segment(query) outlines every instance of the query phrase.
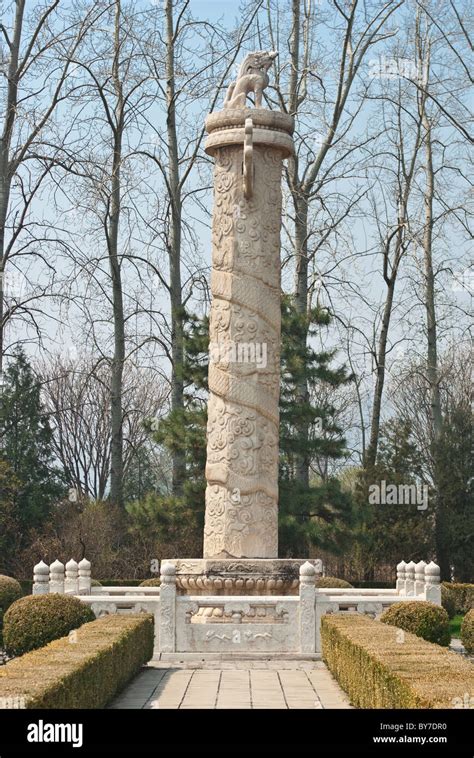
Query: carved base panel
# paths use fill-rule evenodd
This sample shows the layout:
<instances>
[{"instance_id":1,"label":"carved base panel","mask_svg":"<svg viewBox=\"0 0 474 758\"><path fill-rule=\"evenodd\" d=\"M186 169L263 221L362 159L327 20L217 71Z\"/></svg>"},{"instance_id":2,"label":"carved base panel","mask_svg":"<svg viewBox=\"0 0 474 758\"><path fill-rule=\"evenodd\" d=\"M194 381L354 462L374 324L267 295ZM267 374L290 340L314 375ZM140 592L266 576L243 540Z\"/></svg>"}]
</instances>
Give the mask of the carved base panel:
<instances>
[{"instance_id":1,"label":"carved base panel","mask_svg":"<svg viewBox=\"0 0 474 758\"><path fill-rule=\"evenodd\" d=\"M176 583L179 594L196 595L298 595L300 567L308 559L165 559L163 563L173 563L176 567ZM319 570L320 560L309 561Z\"/></svg>"}]
</instances>

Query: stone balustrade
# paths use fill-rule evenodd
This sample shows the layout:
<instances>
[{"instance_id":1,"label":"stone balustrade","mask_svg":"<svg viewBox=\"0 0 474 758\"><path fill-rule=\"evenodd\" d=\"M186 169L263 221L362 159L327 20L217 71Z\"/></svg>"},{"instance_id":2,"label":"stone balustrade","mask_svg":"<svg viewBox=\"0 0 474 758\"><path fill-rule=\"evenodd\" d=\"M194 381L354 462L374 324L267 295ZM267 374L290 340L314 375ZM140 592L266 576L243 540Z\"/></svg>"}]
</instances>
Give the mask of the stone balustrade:
<instances>
[{"instance_id":1,"label":"stone balustrade","mask_svg":"<svg viewBox=\"0 0 474 758\"><path fill-rule=\"evenodd\" d=\"M62 594L87 595L91 593L91 564L87 559L83 558L79 563L72 559L65 565L58 560L56 560L48 566L43 560L34 566L33 573L33 582L32 595L40 594L57 593Z\"/></svg>"},{"instance_id":2,"label":"stone balustrade","mask_svg":"<svg viewBox=\"0 0 474 758\"><path fill-rule=\"evenodd\" d=\"M84 558L78 563L72 559L64 565L58 559L49 566L42 561L34 567L33 595L57 592L75 595L91 607L97 618L103 614L149 612L155 617L155 655L170 656L185 654L233 655L256 653L273 655L285 653L319 658L321 652L320 630L321 618L326 613L359 612L377 618L393 603L424 599L441 605L440 569L434 562L400 562L397 567L397 580L395 589L316 588L317 571L314 564L307 562L299 567L298 595L192 595L180 594L175 564L164 562L161 567L161 587L91 587L91 563Z\"/></svg>"}]
</instances>

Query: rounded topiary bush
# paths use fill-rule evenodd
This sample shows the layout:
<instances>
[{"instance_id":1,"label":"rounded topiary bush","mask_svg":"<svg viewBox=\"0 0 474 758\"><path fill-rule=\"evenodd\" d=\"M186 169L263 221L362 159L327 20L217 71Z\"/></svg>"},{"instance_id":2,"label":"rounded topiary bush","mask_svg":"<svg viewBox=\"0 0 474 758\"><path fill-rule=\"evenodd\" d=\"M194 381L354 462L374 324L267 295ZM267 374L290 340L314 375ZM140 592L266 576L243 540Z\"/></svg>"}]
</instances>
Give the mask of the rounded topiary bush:
<instances>
[{"instance_id":1,"label":"rounded topiary bush","mask_svg":"<svg viewBox=\"0 0 474 758\"><path fill-rule=\"evenodd\" d=\"M17 580L12 577L4 575L0 575L0 644L2 644L2 634L3 618L5 613L10 606L14 602L22 596L22 591L21 586Z\"/></svg>"},{"instance_id":2,"label":"rounded topiary bush","mask_svg":"<svg viewBox=\"0 0 474 758\"><path fill-rule=\"evenodd\" d=\"M321 588L351 588L354 586L346 581L338 578L325 576L327 577L321 577L316 580L316 587Z\"/></svg>"},{"instance_id":3,"label":"rounded topiary bush","mask_svg":"<svg viewBox=\"0 0 474 758\"><path fill-rule=\"evenodd\" d=\"M449 645L451 639L448 614L445 609L430 602L424 601L408 601L395 603L383 613L380 620L384 623L397 627L405 631L410 632L430 642L445 646Z\"/></svg>"},{"instance_id":4,"label":"rounded topiary bush","mask_svg":"<svg viewBox=\"0 0 474 758\"><path fill-rule=\"evenodd\" d=\"M79 627L85 623L95 620L95 616L90 608L75 597L53 593L53 594L23 597L12 604L5 615L3 632L5 649L9 655L21 655L27 652L41 647L54 640L68 635L70 631Z\"/></svg>"},{"instance_id":5,"label":"rounded topiary bush","mask_svg":"<svg viewBox=\"0 0 474 758\"><path fill-rule=\"evenodd\" d=\"M456 599L454 594L452 590L446 585L441 585L441 602L442 606L446 611L450 619L456 615Z\"/></svg>"},{"instance_id":6,"label":"rounded topiary bush","mask_svg":"<svg viewBox=\"0 0 474 758\"><path fill-rule=\"evenodd\" d=\"M155 578L151 578L143 581L138 585L140 586L144 586L144 587L148 586L153 587L159 587L161 582L160 578L156 577Z\"/></svg>"},{"instance_id":7,"label":"rounded topiary bush","mask_svg":"<svg viewBox=\"0 0 474 758\"><path fill-rule=\"evenodd\" d=\"M465 616L462 622L461 627L460 633L461 637L461 641L467 653L474 654L474 610L470 610Z\"/></svg>"}]
</instances>

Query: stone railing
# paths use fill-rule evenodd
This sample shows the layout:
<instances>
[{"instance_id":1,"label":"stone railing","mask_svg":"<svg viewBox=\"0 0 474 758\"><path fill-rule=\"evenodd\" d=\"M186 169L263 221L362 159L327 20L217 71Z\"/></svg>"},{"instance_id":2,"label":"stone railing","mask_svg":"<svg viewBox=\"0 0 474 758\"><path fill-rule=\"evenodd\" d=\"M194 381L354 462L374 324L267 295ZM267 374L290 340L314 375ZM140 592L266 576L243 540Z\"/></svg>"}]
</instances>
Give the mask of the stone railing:
<instances>
[{"instance_id":1,"label":"stone railing","mask_svg":"<svg viewBox=\"0 0 474 758\"><path fill-rule=\"evenodd\" d=\"M432 561L427 564L423 561L419 561L416 565L412 560L408 563L401 561L397 566L397 571L396 590L400 596L405 596L411 599L419 598L441 605L441 595L440 572L439 566Z\"/></svg>"},{"instance_id":2,"label":"stone railing","mask_svg":"<svg viewBox=\"0 0 474 758\"><path fill-rule=\"evenodd\" d=\"M58 559L48 566L45 562L41 561L33 567L33 594L43 594L54 593L80 595L98 595L102 596L131 595L160 596L160 587L108 586L92 586L91 571L91 563L85 558L78 563L72 559L64 565Z\"/></svg>"},{"instance_id":3,"label":"stone railing","mask_svg":"<svg viewBox=\"0 0 474 758\"><path fill-rule=\"evenodd\" d=\"M45 562L41 561L33 567L33 583L32 594L64 593L78 595L87 595L91 593L91 563L85 558L78 563L72 559L65 565L58 560L54 561L49 567Z\"/></svg>"},{"instance_id":4,"label":"stone railing","mask_svg":"<svg viewBox=\"0 0 474 758\"><path fill-rule=\"evenodd\" d=\"M320 631L321 617L327 613L359 612L377 618L392 604L400 601L425 600L441 604L440 569L435 563L400 563L397 567L397 583L394 589L316 588L316 567L308 562L299 567L299 595L196 595L178 594L176 567L171 563L161 564L161 587L91 587L91 563L84 558L79 564L71 560L65 566L57 560L48 567L43 561L34 567L33 594L53 592L73 594L89 605L97 617L111 613L152 613L155 619L155 655L200 654L233 656L243 654L289 654L319 657L321 652Z\"/></svg>"}]
</instances>

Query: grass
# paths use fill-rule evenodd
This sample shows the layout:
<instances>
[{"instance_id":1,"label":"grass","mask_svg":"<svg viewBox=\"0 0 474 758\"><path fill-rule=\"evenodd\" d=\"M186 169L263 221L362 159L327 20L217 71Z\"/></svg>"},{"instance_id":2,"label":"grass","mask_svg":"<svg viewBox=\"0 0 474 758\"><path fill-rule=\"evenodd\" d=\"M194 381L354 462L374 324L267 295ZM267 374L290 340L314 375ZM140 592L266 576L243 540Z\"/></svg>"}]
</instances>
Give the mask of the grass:
<instances>
[{"instance_id":1,"label":"grass","mask_svg":"<svg viewBox=\"0 0 474 758\"><path fill-rule=\"evenodd\" d=\"M450 630L452 638L460 638L460 630L464 615L458 614L453 617L450 621Z\"/></svg>"}]
</instances>

